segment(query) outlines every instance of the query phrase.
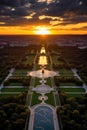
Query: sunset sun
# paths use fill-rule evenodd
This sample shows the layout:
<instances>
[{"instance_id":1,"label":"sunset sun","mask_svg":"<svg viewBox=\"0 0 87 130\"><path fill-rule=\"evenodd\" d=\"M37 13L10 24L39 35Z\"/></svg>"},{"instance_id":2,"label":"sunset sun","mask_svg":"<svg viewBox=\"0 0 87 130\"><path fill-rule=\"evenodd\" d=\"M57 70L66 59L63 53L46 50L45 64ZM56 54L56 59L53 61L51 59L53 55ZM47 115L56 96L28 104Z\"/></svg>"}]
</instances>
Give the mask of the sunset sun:
<instances>
[{"instance_id":1,"label":"sunset sun","mask_svg":"<svg viewBox=\"0 0 87 130\"><path fill-rule=\"evenodd\" d=\"M38 27L40 28L36 29L35 34L39 34L44 35L50 34L50 30L49 32L48 28L44 27Z\"/></svg>"}]
</instances>

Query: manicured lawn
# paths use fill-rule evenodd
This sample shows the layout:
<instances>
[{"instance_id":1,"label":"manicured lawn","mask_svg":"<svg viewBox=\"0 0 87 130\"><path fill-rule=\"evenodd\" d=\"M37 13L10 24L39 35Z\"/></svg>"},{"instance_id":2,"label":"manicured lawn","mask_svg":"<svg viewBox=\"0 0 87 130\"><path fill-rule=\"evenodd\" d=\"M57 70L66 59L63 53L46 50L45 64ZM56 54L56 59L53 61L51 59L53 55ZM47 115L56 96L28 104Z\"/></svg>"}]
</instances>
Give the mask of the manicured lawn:
<instances>
[{"instance_id":1,"label":"manicured lawn","mask_svg":"<svg viewBox=\"0 0 87 130\"><path fill-rule=\"evenodd\" d=\"M8 86L22 86L22 84L20 83L16 83L12 82L8 84L10 85Z\"/></svg>"},{"instance_id":2,"label":"manicured lawn","mask_svg":"<svg viewBox=\"0 0 87 130\"><path fill-rule=\"evenodd\" d=\"M36 86L42 84L38 81L42 80L39 78L35 78L35 88Z\"/></svg>"},{"instance_id":3,"label":"manicured lawn","mask_svg":"<svg viewBox=\"0 0 87 130\"><path fill-rule=\"evenodd\" d=\"M47 78L46 80L47 82L45 83L51 87L51 78Z\"/></svg>"},{"instance_id":4,"label":"manicured lawn","mask_svg":"<svg viewBox=\"0 0 87 130\"><path fill-rule=\"evenodd\" d=\"M65 62L58 59L58 64L60 65L65 63Z\"/></svg>"},{"instance_id":5,"label":"manicured lawn","mask_svg":"<svg viewBox=\"0 0 87 130\"><path fill-rule=\"evenodd\" d=\"M35 88L37 85L41 85L40 80L42 79L40 78L35 78ZM51 78L46 78L45 81L46 79L46 83L44 84L51 86Z\"/></svg>"},{"instance_id":6,"label":"manicured lawn","mask_svg":"<svg viewBox=\"0 0 87 130\"><path fill-rule=\"evenodd\" d=\"M58 63L58 60L59 56L57 55L51 55L51 56L53 63Z\"/></svg>"},{"instance_id":7,"label":"manicured lawn","mask_svg":"<svg viewBox=\"0 0 87 130\"><path fill-rule=\"evenodd\" d=\"M47 67L44 69L50 70L50 65L49 64L45 66Z\"/></svg>"},{"instance_id":8,"label":"manicured lawn","mask_svg":"<svg viewBox=\"0 0 87 130\"><path fill-rule=\"evenodd\" d=\"M68 92L85 92L84 88L60 88L61 91Z\"/></svg>"},{"instance_id":9,"label":"manicured lawn","mask_svg":"<svg viewBox=\"0 0 87 130\"><path fill-rule=\"evenodd\" d=\"M3 88L2 87L1 92L23 92L27 90L27 88Z\"/></svg>"},{"instance_id":10,"label":"manicured lawn","mask_svg":"<svg viewBox=\"0 0 87 130\"><path fill-rule=\"evenodd\" d=\"M70 77L74 76L74 74L71 69L59 69L58 71L61 77L62 76L67 76L65 77L70 76Z\"/></svg>"},{"instance_id":11,"label":"manicured lawn","mask_svg":"<svg viewBox=\"0 0 87 130\"><path fill-rule=\"evenodd\" d=\"M71 69L59 69L59 72L62 73L73 73Z\"/></svg>"},{"instance_id":12,"label":"manicured lawn","mask_svg":"<svg viewBox=\"0 0 87 130\"><path fill-rule=\"evenodd\" d=\"M57 55L51 55L52 61L54 63L60 65L66 63L64 61L59 59L61 57Z\"/></svg>"},{"instance_id":13,"label":"manicured lawn","mask_svg":"<svg viewBox=\"0 0 87 130\"><path fill-rule=\"evenodd\" d=\"M36 65L36 70L37 70L41 69L41 65ZM49 65L45 65L45 69L50 70L50 66Z\"/></svg>"},{"instance_id":14,"label":"manicured lawn","mask_svg":"<svg viewBox=\"0 0 87 130\"><path fill-rule=\"evenodd\" d=\"M79 97L83 97L85 95L83 94L67 94L68 97L73 97L71 98Z\"/></svg>"},{"instance_id":15,"label":"manicured lawn","mask_svg":"<svg viewBox=\"0 0 87 130\"><path fill-rule=\"evenodd\" d=\"M33 92L32 97L31 106L41 103L42 102L38 99L41 94L39 94L35 92Z\"/></svg>"},{"instance_id":16,"label":"manicured lawn","mask_svg":"<svg viewBox=\"0 0 87 130\"><path fill-rule=\"evenodd\" d=\"M42 69L41 68L41 66L40 65L36 65L36 70Z\"/></svg>"},{"instance_id":17,"label":"manicured lawn","mask_svg":"<svg viewBox=\"0 0 87 130\"><path fill-rule=\"evenodd\" d=\"M67 77L73 77L75 75L72 73L59 73L60 76Z\"/></svg>"},{"instance_id":18,"label":"manicured lawn","mask_svg":"<svg viewBox=\"0 0 87 130\"><path fill-rule=\"evenodd\" d=\"M45 101L48 105L49 104L53 106L55 106L55 103L54 96L53 92L51 92L45 95L49 98Z\"/></svg>"},{"instance_id":19,"label":"manicured lawn","mask_svg":"<svg viewBox=\"0 0 87 130\"><path fill-rule=\"evenodd\" d=\"M30 55L28 56L27 56L25 61L22 63L26 65L29 64L33 64L34 62L35 55Z\"/></svg>"},{"instance_id":20,"label":"manicured lawn","mask_svg":"<svg viewBox=\"0 0 87 130\"><path fill-rule=\"evenodd\" d=\"M31 70L28 69L22 69L18 70L15 70L12 76L15 77L26 77L28 72Z\"/></svg>"},{"instance_id":21,"label":"manicured lawn","mask_svg":"<svg viewBox=\"0 0 87 130\"><path fill-rule=\"evenodd\" d=\"M20 94L16 94L12 93L13 94L0 94L0 98L6 98L12 96L18 96Z\"/></svg>"},{"instance_id":22,"label":"manicured lawn","mask_svg":"<svg viewBox=\"0 0 87 130\"><path fill-rule=\"evenodd\" d=\"M78 86L74 83L70 83L69 82L65 83L59 83L59 86Z\"/></svg>"}]
</instances>

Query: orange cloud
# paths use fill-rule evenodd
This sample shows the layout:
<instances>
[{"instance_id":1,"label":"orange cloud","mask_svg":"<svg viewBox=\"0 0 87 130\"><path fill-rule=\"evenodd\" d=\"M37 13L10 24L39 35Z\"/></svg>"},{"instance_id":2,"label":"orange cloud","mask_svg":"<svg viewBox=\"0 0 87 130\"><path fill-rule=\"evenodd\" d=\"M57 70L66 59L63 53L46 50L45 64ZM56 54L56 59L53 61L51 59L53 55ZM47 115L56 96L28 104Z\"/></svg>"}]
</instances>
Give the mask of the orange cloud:
<instances>
[{"instance_id":1,"label":"orange cloud","mask_svg":"<svg viewBox=\"0 0 87 130\"><path fill-rule=\"evenodd\" d=\"M49 26L45 25L44 26L40 25L36 26L38 25L34 26L36 25L30 25L22 26L24 25L20 26L3 26L5 25L1 26L0 27L0 34L6 34L4 35L8 34L10 35L11 34L35 34L35 31L39 28L46 27L50 32L50 34L87 34L87 28L86 30L87 26L87 22L83 23L73 24L63 25L59 24L61 25L56 25L57 23L55 20L53 24L52 22L50 26L48 25ZM2 24L4 24L3 22ZM54 25L55 23L55 27Z\"/></svg>"}]
</instances>

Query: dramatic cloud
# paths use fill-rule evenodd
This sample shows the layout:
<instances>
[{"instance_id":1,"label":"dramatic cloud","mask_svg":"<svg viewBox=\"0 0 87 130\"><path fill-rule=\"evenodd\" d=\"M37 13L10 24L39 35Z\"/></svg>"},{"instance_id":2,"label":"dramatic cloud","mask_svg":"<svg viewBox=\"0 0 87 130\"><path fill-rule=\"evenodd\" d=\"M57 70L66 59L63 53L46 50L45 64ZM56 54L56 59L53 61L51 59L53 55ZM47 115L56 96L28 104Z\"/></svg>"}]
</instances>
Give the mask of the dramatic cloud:
<instances>
[{"instance_id":1,"label":"dramatic cloud","mask_svg":"<svg viewBox=\"0 0 87 130\"><path fill-rule=\"evenodd\" d=\"M87 0L0 0L0 26L16 26L31 25L32 23L32 26L38 24L36 25L43 24L48 25L52 27L52 26L56 26L61 25L61 26L75 24L83 23L87 22ZM83 28L85 28L84 26Z\"/></svg>"}]
</instances>

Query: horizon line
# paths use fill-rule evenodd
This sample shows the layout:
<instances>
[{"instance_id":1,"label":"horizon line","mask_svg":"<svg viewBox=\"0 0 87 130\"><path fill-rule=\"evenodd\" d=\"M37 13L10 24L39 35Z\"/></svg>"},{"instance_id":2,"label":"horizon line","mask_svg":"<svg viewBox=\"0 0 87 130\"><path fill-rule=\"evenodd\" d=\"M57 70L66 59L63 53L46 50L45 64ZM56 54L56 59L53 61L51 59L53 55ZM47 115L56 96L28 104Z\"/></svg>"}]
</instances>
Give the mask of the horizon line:
<instances>
[{"instance_id":1,"label":"horizon line","mask_svg":"<svg viewBox=\"0 0 87 130\"><path fill-rule=\"evenodd\" d=\"M22 36L20 35L24 36L28 36L32 35L37 36L44 36L42 37L46 36L59 35L87 35L87 34L48 34L44 35L40 34L0 34L0 36L16 36L14 35L18 36Z\"/></svg>"}]
</instances>

